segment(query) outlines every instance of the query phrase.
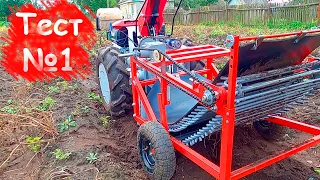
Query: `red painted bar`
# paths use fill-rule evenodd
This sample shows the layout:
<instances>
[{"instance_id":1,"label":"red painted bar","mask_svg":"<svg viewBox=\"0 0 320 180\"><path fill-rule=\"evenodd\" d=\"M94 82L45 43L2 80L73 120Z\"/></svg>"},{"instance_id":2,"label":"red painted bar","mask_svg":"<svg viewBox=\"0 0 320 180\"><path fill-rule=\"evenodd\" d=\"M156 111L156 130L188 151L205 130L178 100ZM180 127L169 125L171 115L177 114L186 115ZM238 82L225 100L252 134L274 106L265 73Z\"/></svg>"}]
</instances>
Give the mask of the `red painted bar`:
<instances>
[{"instance_id":1,"label":"red painted bar","mask_svg":"<svg viewBox=\"0 0 320 180\"><path fill-rule=\"evenodd\" d=\"M138 90L136 89L134 84L132 84L132 89L133 103L133 107L134 113L138 116L140 116L140 105L135 103L139 102ZM132 77L133 78L137 77L137 66L135 62L132 60L135 58L131 57L130 58L131 69Z\"/></svg>"},{"instance_id":2,"label":"red painted bar","mask_svg":"<svg viewBox=\"0 0 320 180\"><path fill-rule=\"evenodd\" d=\"M239 40L239 36L235 36L234 39L235 40L234 45L231 50L231 56L229 64L228 87L227 99L227 103L225 109L222 120L221 141L220 167L221 171L220 178L222 180L229 180L231 176L233 143L234 134L235 118L235 109L236 87L237 83L236 83L238 68L238 59L240 42Z\"/></svg>"},{"instance_id":3,"label":"red painted bar","mask_svg":"<svg viewBox=\"0 0 320 180\"><path fill-rule=\"evenodd\" d=\"M304 32L300 31L298 32L289 33L279 34L269 35L261 36L266 39L275 38L283 37L288 36L300 35ZM256 40L260 37L256 36L254 37L246 37L240 38L240 41L245 41ZM320 33L320 30L311 30L309 31L305 31L307 34Z\"/></svg>"},{"instance_id":4,"label":"red painted bar","mask_svg":"<svg viewBox=\"0 0 320 180\"><path fill-rule=\"evenodd\" d=\"M171 137L171 140L175 149L182 154L188 158L199 166L211 175L216 178L219 179L220 169L218 166L207 159L192 149L181 142L177 139L173 137Z\"/></svg>"},{"instance_id":5,"label":"red painted bar","mask_svg":"<svg viewBox=\"0 0 320 180\"><path fill-rule=\"evenodd\" d=\"M174 60L180 62L178 63L183 62L188 62L196 60L206 59L209 58L213 58L225 56L229 55L230 51L228 50L222 50L224 51L219 51L201 54L186 56L185 57L173 58ZM169 62L171 62L170 60Z\"/></svg>"},{"instance_id":6,"label":"red painted bar","mask_svg":"<svg viewBox=\"0 0 320 180\"><path fill-rule=\"evenodd\" d=\"M135 116L134 118L136 122L137 120L137 123L141 125L146 122L150 121L151 120L147 120L139 116Z\"/></svg>"},{"instance_id":7,"label":"red painted bar","mask_svg":"<svg viewBox=\"0 0 320 180\"><path fill-rule=\"evenodd\" d=\"M215 47L217 46L209 45L198 45L200 46L188 47L187 47L175 50L170 50L166 52L169 56L171 54L174 53L185 52L187 51L196 50Z\"/></svg>"},{"instance_id":8,"label":"red painted bar","mask_svg":"<svg viewBox=\"0 0 320 180\"><path fill-rule=\"evenodd\" d=\"M154 113L147 97L140 83L140 82L137 77L133 77L133 88L137 88L139 96L146 112L148 117L150 121L156 121L157 119ZM134 103L138 103L137 105L139 105L139 103L140 102L136 102ZM136 111L135 113L137 113Z\"/></svg>"},{"instance_id":9,"label":"red painted bar","mask_svg":"<svg viewBox=\"0 0 320 180\"><path fill-rule=\"evenodd\" d=\"M221 51L225 50L226 49L218 48L209 48L207 49L191 50L186 52L174 53L170 54L170 57L173 58L183 57L192 55L196 55L206 53Z\"/></svg>"},{"instance_id":10,"label":"red painted bar","mask_svg":"<svg viewBox=\"0 0 320 180\"><path fill-rule=\"evenodd\" d=\"M235 98L237 72L238 66L238 57L240 41L255 40L259 37L241 38L235 35L235 41L234 46L231 51L227 50L226 52L222 51L214 53L210 53L210 57L207 53L197 55L193 55L175 59L180 63L206 59L210 62L215 56L230 56L231 60L229 64L229 76L228 83L229 85L228 92L221 90L221 87L210 84L212 88L220 93L217 103L218 109L223 109L219 112L223 118L222 125L221 142L220 167L210 161L198 153L175 138L171 136L171 140L175 149L182 154L198 165L203 169L216 178L221 180L238 179L260 170L301 151L320 143L320 127L315 126L285 118L275 116L268 119L271 122L299 130L316 135L304 143L296 146L284 152L283 151L273 157L264 159L253 163L238 169L232 172L232 156L235 120L235 106L234 102ZM152 63L147 61L139 62L131 57L133 86L132 84L134 97L134 101L140 108L139 97L148 114L148 120L141 117L135 106L134 110L137 115L134 119L141 124L147 121L156 120L153 111L142 86L150 85L160 79L162 82L161 93L158 94L160 111L162 115L161 122L167 130L167 116L165 113L165 106L168 102L166 100L166 93L164 94L165 89L168 84L167 79L200 98L202 97L201 91L199 87L194 87L172 74L162 71L159 67L161 62ZM159 77L147 80L139 81L136 74L137 69L137 65L154 74L154 72L161 73L166 79ZM207 68L196 72L200 74L207 74L207 77L211 78L209 74L212 73L215 77L219 72L211 62L211 66L207 64ZM213 48L216 46L206 45L202 46L193 47L167 52L173 54L179 52L185 52L195 50L197 51L203 48ZM273 38L296 35L302 34L303 32L287 33L287 34L264 36L266 38ZM162 68L168 65L172 65L172 61L165 61ZM308 31L306 33L318 33L320 30ZM187 73L178 72L181 77Z\"/></svg>"},{"instance_id":11,"label":"red painted bar","mask_svg":"<svg viewBox=\"0 0 320 180\"><path fill-rule=\"evenodd\" d=\"M184 89L192 93L200 98L202 98L202 96L203 92L198 92L193 89L192 85L189 84L185 82L180 79L177 78L171 74L167 73L165 75L166 79L167 78L174 83L179 85L180 86ZM135 61L140 66L146 68L144 67L148 67L150 68L154 71L161 73L161 70L157 67L150 63L146 61L145 61L142 63ZM151 72L152 74L154 73L152 72Z\"/></svg>"},{"instance_id":12,"label":"red painted bar","mask_svg":"<svg viewBox=\"0 0 320 180\"><path fill-rule=\"evenodd\" d=\"M287 118L276 116L274 116L267 119L267 120L273 123L288 127L304 132L315 135L320 135L320 127L318 127L301 122L292 120Z\"/></svg>"},{"instance_id":13,"label":"red painted bar","mask_svg":"<svg viewBox=\"0 0 320 180\"><path fill-rule=\"evenodd\" d=\"M320 143L320 135L319 135L310 139L303 144L297 147L295 147L290 150L276 156L268 159L266 160L262 160L243 167L232 172L232 176L231 179L235 179L233 180L239 179L257 171L262 169L282 160L299 152L306 149L311 147L319 143Z\"/></svg>"},{"instance_id":14,"label":"red painted bar","mask_svg":"<svg viewBox=\"0 0 320 180\"><path fill-rule=\"evenodd\" d=\"M215 58L219 57L228 56L230 55L230 51L226 49L223 49L225 50L215 52L207 53L204 54L200 53L197 55L191 55L189 56L185 55L184 57L174 58L173 59L179 63L184 63L194 61L206 59L211 58ZM158 67L162 64L159 62L152 62L152 64ZM166 61L166 65L172 65L173 63L171 61L167 60Z\"/></svg>"}]
</instances>

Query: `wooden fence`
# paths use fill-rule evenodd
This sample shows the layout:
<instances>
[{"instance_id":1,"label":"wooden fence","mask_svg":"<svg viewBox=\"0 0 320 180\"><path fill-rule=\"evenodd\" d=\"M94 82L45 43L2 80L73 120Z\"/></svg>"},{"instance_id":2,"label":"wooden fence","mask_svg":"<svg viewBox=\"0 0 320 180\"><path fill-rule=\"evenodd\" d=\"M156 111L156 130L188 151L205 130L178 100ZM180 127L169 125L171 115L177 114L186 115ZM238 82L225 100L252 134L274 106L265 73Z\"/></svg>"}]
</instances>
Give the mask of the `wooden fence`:
<instances>
[{"instance_id":1,"label":"wooden fence","mask_svg":"<svg viewBox=\"0 0 320 180\"><path fill-rule=\"evenodd\" d=\"M201 22L210 22L214 23L231 21L229 22L238 22L242 24L249 25L253 25L256 23L262 23L266 24L268 22L276 23L280 21L289 21L310 22L314 22L318 20L318 23L320 23L320 1L299 5L271 6L266 7L252 6L245 6L229 7L225 4L214 5L210 6L197 8L186 11L180 9L175 21L178 24L182 24L186 25L193 24L198 24ZM169 10L169 9L165 11L164 16L167 23L171 23L174 15L175 10Z\"/></svg>"}]
</instances>

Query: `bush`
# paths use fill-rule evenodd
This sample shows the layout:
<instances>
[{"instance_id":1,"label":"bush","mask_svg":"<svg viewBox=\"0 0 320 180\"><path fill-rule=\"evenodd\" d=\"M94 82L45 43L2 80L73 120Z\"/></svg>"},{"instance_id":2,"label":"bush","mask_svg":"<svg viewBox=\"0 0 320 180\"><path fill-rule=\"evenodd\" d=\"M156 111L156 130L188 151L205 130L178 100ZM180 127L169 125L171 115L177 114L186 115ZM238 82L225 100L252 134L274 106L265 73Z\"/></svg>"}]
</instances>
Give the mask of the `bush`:
<instances>
[{"instance_id":1,"label":"bush","mask_svg":"<svg viewBox=\"0 0 320 180\"><path fill-rule=\"evenodd\" d=\"M5 21L0 21L0 27L8 27L9 26L9 22Z\"/></svg>"}]
</instances>

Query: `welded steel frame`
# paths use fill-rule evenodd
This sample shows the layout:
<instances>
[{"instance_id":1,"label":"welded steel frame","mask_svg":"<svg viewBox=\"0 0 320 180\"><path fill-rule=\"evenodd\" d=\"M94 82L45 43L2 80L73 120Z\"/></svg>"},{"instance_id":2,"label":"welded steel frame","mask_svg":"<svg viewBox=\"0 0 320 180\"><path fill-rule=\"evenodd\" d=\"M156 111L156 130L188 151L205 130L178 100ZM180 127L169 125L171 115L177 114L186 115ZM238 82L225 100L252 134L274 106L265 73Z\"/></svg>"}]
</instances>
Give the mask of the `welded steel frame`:
<instances>
[{"instance_id":1,"label":"welded steel frame","mask_svg":"<svg viewBox=\"0 0 320 180\"><path fill-rule=\"evenodd\" d=\"M196 72L202 75L205 74L207 79L212 80L219 72L213 63L215 58L222 56L230 56L228 83L228 91L221 87L209 84L213 89L219 93L217 101L218 108L217 113L222 116L220 166L215 164L191 148L187 146L173 136L170 137L175 150L179 152L188 158L214 177L221 180L239 179L271 165L279 161L289 157L301 151L320 143L320 127L318 127L286 118L274 116L267 119L268 121L314 135L314 136L303 143L292 147L288 150L279 152L271 157L266 158L232 171L232 161L235 119L235 112L236 84L238 64L239 47L241 41L258 40L259 37L249 37L241 38L238 36L234 36L234 44L228 52L221 50L209 56L207 55L202 57L200 51L197 58L184 52L183 56L179 57L179 63L201 60L206 60L206 68ZM160 114L160 122L167 131L168 125L166 111L166 106L170 103L167 96L168 82L165 80L170 80L180 87L188 91L201 98L204 92L204 88L200 85L195 83L191 85L181 80L175 76L166 72L166 66L173 63L164 59L159 62L152 63L142 59L138 61L131 57L132 92L133 96L134 118L140 125L148 121L158 121L144 90L144 87L152 84L159 80L161 89L158 98ZM158 72L166 79L155 75L157 78L146 80L139 80L137 76L137 68L138 66L146 70L151 73ZM265 39L270 38L277 38L289 36L298 36L304 33L311 34L320 32L320 30L307 31L283 34L279 34L264 36ZM143 118L139 112L142 104L146 112L147 119ZM194 46L185 51L191 52L202 46ZM184 73L179 74L184 76Z\"/></svg>"}]
</instances>

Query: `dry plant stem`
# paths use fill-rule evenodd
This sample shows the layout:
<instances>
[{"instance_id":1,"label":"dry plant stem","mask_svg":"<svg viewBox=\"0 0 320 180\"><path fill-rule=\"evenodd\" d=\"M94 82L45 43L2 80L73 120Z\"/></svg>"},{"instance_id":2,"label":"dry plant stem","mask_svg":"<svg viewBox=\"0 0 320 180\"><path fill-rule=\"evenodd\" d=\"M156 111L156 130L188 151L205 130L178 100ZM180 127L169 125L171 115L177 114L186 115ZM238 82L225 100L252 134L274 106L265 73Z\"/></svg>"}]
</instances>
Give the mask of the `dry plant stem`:
<instances>
[{"instance_id":1,"label":"dry plant stem","mask_svg":"<svg viewBox=\"0 0 320 180\"><path fill-rule=\"evenodd\" d=\"M4 174L11 173L15 171L20 171L24 169L25 168L16 168L18 169L9 170L4 172Z\"/></svg>"},{"instance_id":2,"label":"dry plant stem","mask_svg":"<svg viewBox=\"0 0 320 180\"><path fill-rule=\"evenodd\" d=\"M8 162L11 157L16 150L21 144L18 144L11 152L7 159L0 165L0 170L2 168L4 164Z\"/></svg>"},{"instance_id":3,"label":"dry plant stem","mask_svg":"<svg viewBox=\"0 0 320 180\"><path fill-rule=\"evenodd\" d=\"M49 180L56 178L67 176L71 176L71 174L64 171L56 171L58 172L54 172L51 174L50 175L48 179L48 180L51 179Z\"/></svg>"},{"instance_id":4,"label":"dry plant stem","mask_svg":"<svg viewBox=\"0 0 320 180\"><path fill-rule=\"evenodd\" d=\"M98 169L99 168L94 167L89 169L82 171L85 172L93 169L97 171L97 173L95 177L95 180L98 180L98 176L100 172Z\"/></svg>"},{"instance_id":5,"label":"dry plant stem","mask_svg":"<svg viewBox=\"0 0 320 180\"><path fill-rule=\"evenodd\" d=\"M7 116L25 118L32 120L32 121L36 126L40 126L46 131L52 134L57 134L57 133L53 127L52 123L51 122L46 116L46 115L38 113L38 115L42 115L44 119L50 126L43 125L45 124L40 122L42 121L41 119L37 119L33 117L29 116L13 114L0 114L0 118L2 116ZM52 118L52 116L50 113L50 118Z\"/></svg>"}]
</instances>

